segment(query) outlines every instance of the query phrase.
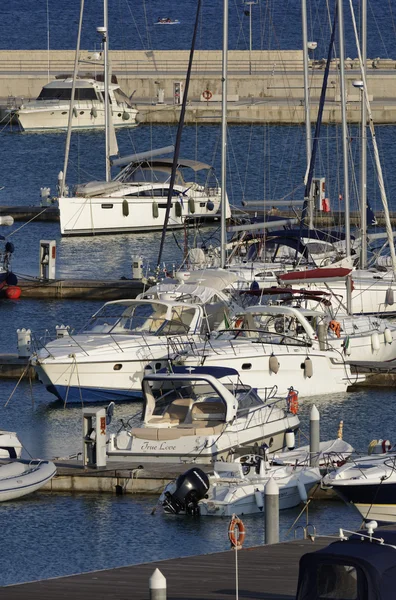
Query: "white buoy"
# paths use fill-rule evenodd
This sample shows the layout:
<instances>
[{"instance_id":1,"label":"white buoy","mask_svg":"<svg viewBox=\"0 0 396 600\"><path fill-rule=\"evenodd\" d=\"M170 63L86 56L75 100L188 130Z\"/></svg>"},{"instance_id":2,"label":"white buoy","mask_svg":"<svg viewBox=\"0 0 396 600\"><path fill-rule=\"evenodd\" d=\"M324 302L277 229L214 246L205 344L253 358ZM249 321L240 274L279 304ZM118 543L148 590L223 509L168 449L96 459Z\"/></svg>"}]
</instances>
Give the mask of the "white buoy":
<instances>
[{"instance_id":1,"label":"white buoy","mask_svg":"<svg viewBox=\"0 0 396 600\"><path fill-rule=\"evenodd\" d=\"M394 293L392 288L390 286L386 291L385 300L385 304L389 306L392 306L394 303Z\"/></svg>"},{"instance_id":2,"label":"white buoy","mask_svg":"<svg viewBox=\"0 0 396 600\"><path fill-rule=\"evenodd\" d=\"M372 351L375 352L379 350L380 348L380 341L378 331L377 333L376 331L371 334L371 339Z\"/></svg>"},{"instance_id":3,"label":"white buoy","mask_svg":"<svg viewBox=\"0 0 396 600\"><path fill-rule=\"evenodd\" d=\"M392 333L391 331L387 326L384 330L384 338L386 343L391 344L392 344L393 340Z\"/></svg>"},{"instance_id":4,"label":"white buoy","mask_svg":"<svg viewBox=\"0 0 396 600\"><path fill-rule=\"evenodd\" d=\"M254 493L257 506L260 511L262 511L264 507L264 500L263 493L258 489L256 489Z\"/></svg>"},{"instance_id":5,"label":"white buoy","mask_svg":"<svg viewBox=\"0 0 396 600\"><path fill-rule=\"evenodd\" d=\"M156 568L152 575L149 579L150 600L166 600L167 592L166 578L164 576L158 568Z\"/></svg>"},{"instance_id":6,"label":"white buoy","mask_svg":"<svg viewBox=\"0 0 396 600\"><path fill-rule=\"evenodd\" d=\"M285 439L286 445L289 450L291 450L295 448L295 436L294 431L290 430L287 430L285 434Z\"/></svg>"},{"instance_id":7,"label":"white buoy","mask_svg":"<svg viewBox=\"0 0 396 600\"><path fill-rule=\"evenodd\" d=\"M280 364L277 358L274 354L271 354L270 358L269 359L269 370L275 374L277 374L279 370L280 366Z\"/></svg>"},{"instance_id":8,"label":"white buoy","mask_svg":"<svg viewBox=\"0 0 396 600\"><path fill-rule=\"evenodd\" d=\"M303 482L302 482L299 477L297 480L297 486L300 498L303 503L306 503L308 499L308 498L305 486Z\"/></svg>"}]
</instances>

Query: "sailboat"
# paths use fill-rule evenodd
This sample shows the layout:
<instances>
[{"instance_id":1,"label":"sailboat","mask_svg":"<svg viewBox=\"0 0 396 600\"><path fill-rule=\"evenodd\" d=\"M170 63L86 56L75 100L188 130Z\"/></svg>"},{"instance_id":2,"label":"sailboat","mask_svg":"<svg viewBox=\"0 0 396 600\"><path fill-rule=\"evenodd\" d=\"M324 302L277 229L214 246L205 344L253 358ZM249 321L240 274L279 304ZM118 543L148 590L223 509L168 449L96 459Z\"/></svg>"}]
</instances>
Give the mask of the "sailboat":
<instances>
[{"instance_id":1,"label":"sailboat","mask_svg":"<svg viewBox=\"0 0 396 600\"><path fill-rule=\"evenodd\" d=\"M165 221L170 229L183 228L187 219L206 218L216 218L220 206L221 192L216 178L210 165L197 161L176 158L175 170L173 174L174 159L158 157L158 151L129 156L122 159L116 158L118 147L108 97L105 93L106 181L93 181L76 186L70 198L67 194L66 178L68 149L65 154L64 170L59 175L59 193L60 227L62 235L90 235L163 230ZM104 56L104 77L105 89L108 89L110 79L108 53L109 42L107 0L104 0L104 26L97 29L102 36ZM123 167L119 174L112 180L111 176L111 166ZM185 171L192 172L192 176L186 176ZM171 201L168 208L169 196Z\"/></svg>"}]
</instances>

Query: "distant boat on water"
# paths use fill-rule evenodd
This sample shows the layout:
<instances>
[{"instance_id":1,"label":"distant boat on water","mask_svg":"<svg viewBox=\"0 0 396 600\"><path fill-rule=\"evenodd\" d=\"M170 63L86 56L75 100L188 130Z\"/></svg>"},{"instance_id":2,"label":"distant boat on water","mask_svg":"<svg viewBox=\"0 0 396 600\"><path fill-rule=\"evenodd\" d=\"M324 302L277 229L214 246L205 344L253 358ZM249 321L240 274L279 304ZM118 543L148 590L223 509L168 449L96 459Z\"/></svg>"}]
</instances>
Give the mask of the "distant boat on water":
<instances>
[{"instance_id":1,"label":"distant boat on water","mask_svg":"<svg viewBox=\"0 0 396 600\"><path fill-rule=\"evenodd\" d=\"M157 21L153 24L158 25L158 24L165 25L171 25L180 24L180 21L176 19L174 20L168 17L167 18L163 18L159 17Z\"/></svg>"}]
</instances>

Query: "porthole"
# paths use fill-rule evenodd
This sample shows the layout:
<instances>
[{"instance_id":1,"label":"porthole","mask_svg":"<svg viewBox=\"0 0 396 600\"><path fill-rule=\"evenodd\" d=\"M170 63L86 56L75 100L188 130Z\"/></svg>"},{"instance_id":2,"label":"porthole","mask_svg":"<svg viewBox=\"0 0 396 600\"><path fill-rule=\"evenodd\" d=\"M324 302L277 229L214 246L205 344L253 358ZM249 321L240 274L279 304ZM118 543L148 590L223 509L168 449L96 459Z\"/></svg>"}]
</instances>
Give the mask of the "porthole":
<instances>
[{"instance_id":1,"label":"porthole","mask_svg":"<svg viewBox=\"0 0 396 600\"><path fill-rule=\"evenodd\" d=\"M243 364L242 365L242 370L250 370L252 368L252 364L250 363L245 363Z\"/></svg>"},{"instance_id":2,"label":"porthole","mask_svg":"<svg viewBox=\"0 0 396 600\"><path fill-rule=\"evenodd\" d=\"M155 369L157 369L157 370L162 368L162 363L158 362L155 364Z\"/></svg>"},{"instance_id":3,"label":"porthole","mask_svg":"<svg viewBox=\"0 0 396 600\"><path fill-rule=\"evenodd\" d=\"M84 113L84 111L80 111L80 115L83 115Z\"/></svg>"},{"instance_id":4,"label":"porthole","mask_svg":"<svg viewBox=\"0 0 396 600\"><path fill-rule=\"evenodd\" d=\"M68 114L67 111L62 111L62 113L60 114L64 115Z\"/></svg>"},{"instance_id":5,"label":"porthole","mask_svg":"<svg viewBox=\"0 0 396 600\"><path fill-rule=\"evenodd\" d=\"M121 118L122 114L120 113L118 113L118 117Z\"/></svg>"},{"instance_id":6,"label":"porthole","mask_svg":"<svg viewBox=\"0 0 396 600\"><path fill-rule=\"evenodd\" d=\"M114 365L113 370L117 371L121 370L123 365L119 363L118 363Z\"/></svg>"}]
</instances>

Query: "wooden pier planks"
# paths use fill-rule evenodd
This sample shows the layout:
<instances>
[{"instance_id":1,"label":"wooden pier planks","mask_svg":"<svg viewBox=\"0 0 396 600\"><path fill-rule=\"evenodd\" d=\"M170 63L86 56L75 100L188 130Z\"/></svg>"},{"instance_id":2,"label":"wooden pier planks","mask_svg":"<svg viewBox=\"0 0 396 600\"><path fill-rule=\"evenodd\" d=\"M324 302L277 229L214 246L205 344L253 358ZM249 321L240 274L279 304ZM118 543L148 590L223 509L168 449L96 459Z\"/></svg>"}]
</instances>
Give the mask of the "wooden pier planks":
<instances>
[{"instance_id":1,"label":"wooden pier planks","mask_svg":"<svg viewBox=\"0 0 396 600\"><path fill-rule=\"evenodd\" d=\"M148 582L155 568L159 568L167 580L167 600L230 600L235 597L235 556L233 551L229 550L225 552L173 559L59 578L0 588L0 600L52 600L64 598L73 598L73 600L149 600L149 587ZM239 578L238 586L240 600L294 600L296 592L300 557L307 552L311 552L327 546L334 538L325 537L314 540L302 540L244 549L238 552ZM224 520L226 546L228 520Z\"/></svg>"}]
</instances>

